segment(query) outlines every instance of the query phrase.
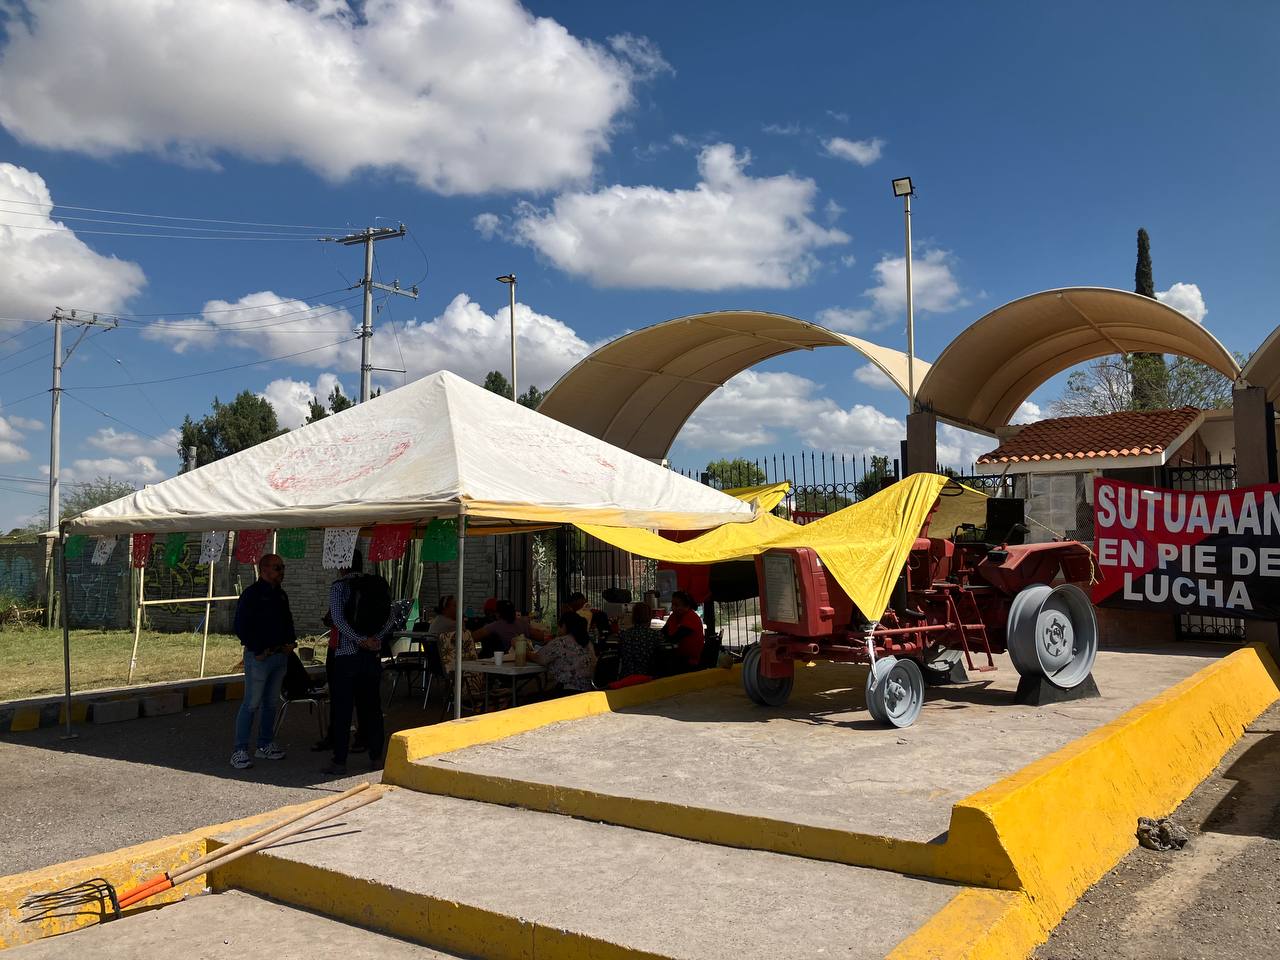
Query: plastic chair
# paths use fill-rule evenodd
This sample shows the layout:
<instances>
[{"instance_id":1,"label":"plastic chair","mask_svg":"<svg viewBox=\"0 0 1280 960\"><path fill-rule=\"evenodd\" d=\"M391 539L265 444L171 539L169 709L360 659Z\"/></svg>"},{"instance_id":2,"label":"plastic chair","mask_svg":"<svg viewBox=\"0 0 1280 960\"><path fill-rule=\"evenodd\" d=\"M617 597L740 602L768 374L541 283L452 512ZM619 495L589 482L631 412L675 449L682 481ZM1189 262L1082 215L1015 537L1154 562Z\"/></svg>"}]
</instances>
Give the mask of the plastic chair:
<instances>
[{"instance_id":1,"label":"plastic chair","mask_svg":"<svg viewBox=\"0 0 1280 960\"><path fill-rule=\"evenodd\" d=\"M328 712L329 700L329 694L327 688L321 688L310 691L306 697L288 698L282 695L273 731L273 740L277 736L283 724L290 705L296 703L308 705L310 713L316 715L321 740L326 739L326 716Z\"/></svg>"}]
</instances>

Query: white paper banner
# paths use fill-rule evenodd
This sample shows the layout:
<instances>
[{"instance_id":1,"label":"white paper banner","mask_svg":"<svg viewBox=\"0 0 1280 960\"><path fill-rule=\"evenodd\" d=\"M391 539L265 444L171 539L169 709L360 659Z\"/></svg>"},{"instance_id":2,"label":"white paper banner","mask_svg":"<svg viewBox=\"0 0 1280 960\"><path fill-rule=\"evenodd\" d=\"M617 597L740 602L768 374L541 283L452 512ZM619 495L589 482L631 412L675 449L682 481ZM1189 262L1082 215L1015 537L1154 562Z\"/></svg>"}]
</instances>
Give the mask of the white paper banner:
<instances>
[{"instance_id":1,"label":"white paper banner","mask_svg":"<svg viewBox=\"0 0 1280 960\"><path fill-rule=\"evenodd\" d=\"M114 551L117 541L117 537L103 537L96 540L93 554L91 560L92 564L98 566L104 566Z\"/></svg>"},{"instance_id":2,"label":"white paper banner","mask_svg":"<svg viewBox=\"0 0 1280 960\"><path fill-rule=\"evenodd\" d=\"M227 539L227 531L207 531L202 534L199 564L206 564L217 563L221 558Z\"/></svg>"},{"instance_id":3,"label":"white paper banner","mask_svg":"<svg viewBox=\"0 0 1280 960\"><path fill-rule=\"evenodd\" d=\"M350 567L360 528L356 527L324 528L323 555L322 565L324 569L342 569Z\"/></svg>"}]
</instances>

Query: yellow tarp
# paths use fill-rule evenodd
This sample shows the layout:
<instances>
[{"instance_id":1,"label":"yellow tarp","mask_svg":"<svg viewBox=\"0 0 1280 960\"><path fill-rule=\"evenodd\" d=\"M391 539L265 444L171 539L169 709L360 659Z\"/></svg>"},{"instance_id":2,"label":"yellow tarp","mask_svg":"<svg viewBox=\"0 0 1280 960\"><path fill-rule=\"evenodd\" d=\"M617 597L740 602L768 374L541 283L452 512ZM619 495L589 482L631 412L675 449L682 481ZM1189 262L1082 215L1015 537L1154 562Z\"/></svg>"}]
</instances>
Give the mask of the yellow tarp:
<instances>
[{"instance_id":1,"label":"yellow tarp","mask_svg":"<svg viewBox=\"0 0 1280 960\"><path fill-rule=\"evenodd\" d=\"M748 487L726 488L721 492L747 502L755 501L760 512L767 513L773 510L785 497L790 489L791 483L788 479L775 483Z\"/></svg>"},{"instance_id":2,"label":"yellow tarp","mask_svg":"<svg viewBox=\"0 0 1280 960\"><path fill-rule=\"evenodd\" d=\"M986 503L989 497L985 494L964 485L952 482L939 493L937 509L930 519L930 537L952 537L956 528L962 524L968 523L981 528L986 525Z\"/></svg>"},{"instance_id":3,"label":"yellow tarp","mask_svg":"<svg viewBox=\"0 0 1280 960\"><path fill-rule=\"evenodd\" d=\"M725 524L689 541L675 543L647 530L578 524L583 531L616 547L641 556L674 563L705 564L751 556L775 548L812 547L865 617L877 619L886 608L894 585L925 520L948 478L933 474L915 474L862 501L804 526L764 513L748 524Z\"/></svg>"}]
</instances>

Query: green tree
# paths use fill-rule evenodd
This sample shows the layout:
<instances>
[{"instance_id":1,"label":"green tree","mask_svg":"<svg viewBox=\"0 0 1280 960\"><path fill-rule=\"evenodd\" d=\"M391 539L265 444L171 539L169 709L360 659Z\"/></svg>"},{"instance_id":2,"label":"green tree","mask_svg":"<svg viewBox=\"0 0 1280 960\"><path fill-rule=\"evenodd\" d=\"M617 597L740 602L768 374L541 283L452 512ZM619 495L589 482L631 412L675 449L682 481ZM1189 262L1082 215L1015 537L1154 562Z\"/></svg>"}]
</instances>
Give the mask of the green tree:
<instances>
[{"instance_id":1,"label":"green tree","mask_svg":"<svg viewBox=\"0 0 1280 960\"><path fill-rule=\"evenodd\" d=\"M68 483L61 485L65 495L60 497L60 520L77 516L86 511L121 498L135 492L137 488L132 482L112 478L108 476L98 476L94 480L80 483ZM37 520L29 524L24 530L29 533L42 533L54 526L47 522L48 513L47 506Z\"/></svg>"},{"instance_id":2,"label":"green tree","mask_svg":"<svg viewBox=\"0 0 1280 960\"><path fill-rule=\"evenodd\" d=\"M708 463L705 472L720 489L757 486L767 483L766 473L753 461L740 457L730 460L722 458Z\"/></svg>"},{"instance_id":3,"label":"green tree","mask_svg":"<svg viewBox=\"0 0 1280 960\"><path fill-rule=\"evenodd\" d=\"M184 419L179 451L184 470L191 468L188 447L196 447L197 465L205 465L282 434L275 411L268 400L245 389L231 403L223 403L215 397L212 403L212 412L195 422L189 415Z\"/></svg>"},{"instance_id":4,"label":"green tree","mask_svg":"<svg viewBox=\"0 0 1280 960\"><path fill-rule=\"evenodd\" d=\"M887 455L875 455L871 457L869 466L863 477L855 483L855 495L857 500L864 500L875 494L895 480L890 459Z\"/></svg>"},{"instance_id":5,"label":"green tree","mask_svg":"<svg viewBox=\"0 0 1280 960\"><path fill-rule=\"evenodd\" d=\"M1128 367L1131 384L1131 409L1144 410L1161 409L1169 406L1169 392L1168 371L1163 356L1158 353L1135 353L1128 356ZM1151 258L1149 236L1144 228L1139 228L1137 236L1137 260L1135 270L1135 292L1155 300L1155 291Z\"/></svg>"},{"instance_id":6,"label":"green tree","mask_svg":"<svg viewBox=\"0 0 1280 960\"><path fill-rule=\"evenodd\" d=\"M1133 368L1120 356L1109 356L1097 360L1084 369L1069 373L1064 393L1050 406L1053 416L1094 416L1139 409L1133 401ZM1165 372L1163 391L1158 408L1175 408L1189 406L1205 410L1232 406L1232 380L1209 366L1193 359L1178 356L1172 358ZM1236 359L1242 366L1249 357L1237 352Z\"/></svg>"},{"instance_id":7,"label":"green tree","mask_svg":"<svg viewBox=\"0 0 1280 960\"><path fill-rule=\"evenodd\" d=\"M327 405L317 397L313 397L309 402L309 413L307 419L303 422L310 424L326 417L331 413L338 413L355 405L355 401L344 394L340 384L335 384L327 399ZM374 396L381 395L379 390Z\"/></svg>"},{"instance_id":8,"label":"green tree","mask_svg":"<svg viewBox=\"0 0 1280 960\"><path fill-rule=\"evenodd\" d=\"M510 383L507 379L504 374L499 371L495 370L490 372L486 375L483 385L484 389L504 397L508 399L512 399L512 388Z\"/></svg>"},{"instance_id":9,"label":"green tree","mask_svg":"<svg viewBox=\"0 0 1280 960\"><path fill-rule=\"evenodd\" d=\"M545 395L538 387L531 385L519 398L518 403L531 409L536 409L544 399Z\"/></svg>"}]
</instances>

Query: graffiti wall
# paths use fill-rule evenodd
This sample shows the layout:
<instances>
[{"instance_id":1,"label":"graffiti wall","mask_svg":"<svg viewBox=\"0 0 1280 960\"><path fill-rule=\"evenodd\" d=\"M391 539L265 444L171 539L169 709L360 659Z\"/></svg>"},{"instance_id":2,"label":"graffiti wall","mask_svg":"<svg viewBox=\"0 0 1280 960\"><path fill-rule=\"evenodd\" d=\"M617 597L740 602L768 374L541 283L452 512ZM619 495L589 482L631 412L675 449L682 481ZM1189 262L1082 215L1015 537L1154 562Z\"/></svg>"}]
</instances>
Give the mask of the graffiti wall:
<instances>
[{"instance_id":1,"label":"graffiti wall","mask_svg":"<svg viewBox=\"0 0 1280 960\"><path fill-rule=\"evenodd\" d=\"M41 587L44 575L45 547L43 543L0 543L0 596L13 598L20 601L35 604L43 594Z\"/></svg>"}]
</instances>

